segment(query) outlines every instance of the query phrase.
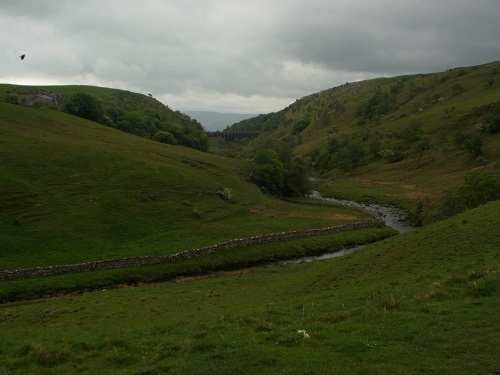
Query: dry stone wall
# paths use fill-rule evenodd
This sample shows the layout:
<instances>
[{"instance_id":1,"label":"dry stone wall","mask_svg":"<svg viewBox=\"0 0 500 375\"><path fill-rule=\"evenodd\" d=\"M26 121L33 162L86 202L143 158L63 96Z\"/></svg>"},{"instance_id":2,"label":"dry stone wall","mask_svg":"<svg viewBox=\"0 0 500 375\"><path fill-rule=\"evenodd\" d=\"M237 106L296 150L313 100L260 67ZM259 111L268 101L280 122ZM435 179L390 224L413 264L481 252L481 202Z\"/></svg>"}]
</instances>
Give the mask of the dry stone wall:
<instances>
[{"instance_id":1,"label":"dry stone wall","mask_svg":"<svg viewBox=\"0 0 500 375\"><path fill-rule=\"evenodd\" d=\"M70 265L61 265L15 270L8 270L0 271L0 280L34 277L37 276L62 274L76 272L83 272L106 269L118 268L165 263L169 263L181 260L188 259L214 253L228 250L239 247L281 240L336 233L337 232L381 226L386 224L380 220L371 220L318 229L313 229L293 231L269 234L246 238L233 240L201 248L182 251L171 255L134 257L90 262Z\"/></svg>"}]
</instances>

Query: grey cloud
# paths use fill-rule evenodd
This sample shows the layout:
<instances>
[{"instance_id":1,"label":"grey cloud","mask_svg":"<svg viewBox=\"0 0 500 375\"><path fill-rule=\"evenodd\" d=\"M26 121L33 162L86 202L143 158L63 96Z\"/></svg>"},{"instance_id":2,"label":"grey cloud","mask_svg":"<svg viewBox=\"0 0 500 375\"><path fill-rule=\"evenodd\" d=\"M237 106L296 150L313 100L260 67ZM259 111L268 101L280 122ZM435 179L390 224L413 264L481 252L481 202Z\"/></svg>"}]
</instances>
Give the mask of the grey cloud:
<instances>
[{"instance_id":1,"label":"grey cloud","mask_svg":"<svg viewBox=\"0 0 500 375\"><path fill-rule=\"evenodd\" d=\"M485 62L485 59L498 57L499 44L493 35L500 35L500 27L496 19L500 11L500 3L491 1L473 2L443 0L439 1L387 1L367 2L357 7L350 7L348 1L341 6L333 6L323 10L319 24L315 26L319 19L312 14L304 18L305 9L291 19L297 32L289 33L291 26L286 24L282 34L284 43L295 47L294 54L310 61L314 61L332 69L350 69L367 72L401 73L441 69L451 63L470 64Z\"/></svg>"},{"instance_id":2,"label":"grey cloud","mask_svg":"<svg viewBox=\"0 0 500 375\"><path fill-rule=\"evenodd\" d=\"M65 0L39 0L35 1L23 0L0 0L0 8L5 16L6 15L15 17L28 18L34 17L39 18L50 18L62 8L64 7Z\"/></svg>"},{"instance_id":3,"label":"grey cloud","mask_svg":"<svg viewBox=\"0 0 500 375\"><path fill-rule=\"evenodd\" d=\"M493 0L479 0L472 2L461 0L380 0L376 2L367 0L255 0L251 2L240 0L151 0L135 1L129 0L43 1L0 1L0 41L4 47L0 52L0 81L44 83L87 83L151 93L158 97L169 99L168 105L175 109L178 104L187 109L226 110L241 108L246 112L262 112L281 109L282 104L308 94L344 83L377 76L436 71L456 66L484 63L499 59L500 43L498 37L500 29L497 17L500 12L500 2ZM17 55L28 52L28 59L20 65Z\"/></svg>"}]
</instances>

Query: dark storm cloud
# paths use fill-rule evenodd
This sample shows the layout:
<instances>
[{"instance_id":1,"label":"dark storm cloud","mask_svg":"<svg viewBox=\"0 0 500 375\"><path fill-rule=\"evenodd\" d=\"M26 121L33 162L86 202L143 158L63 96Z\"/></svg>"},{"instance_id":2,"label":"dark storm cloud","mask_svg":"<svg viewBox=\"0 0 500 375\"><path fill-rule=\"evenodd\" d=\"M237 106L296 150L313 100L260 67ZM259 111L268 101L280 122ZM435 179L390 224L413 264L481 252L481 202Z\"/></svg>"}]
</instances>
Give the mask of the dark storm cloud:
<instances>
[{"instance_id":1,"label":"dark storm cloud","mask_svg":"<svg viewBox=\"0 0 500 375\"><path fill-rule=\"evenodd\" d=\"M499 25L500 3L496 0L478 0L473 2L460 0L264 0L245 1L233 0L149 0L137 1L127 0L45 1L0 0L0 27L1 57L0 82L44 84L92 84L120 88L152 94L173 108L262 112L281 109L296 98L347 82L379 76L444 70L451 67L479 64L499 60ZM28 53L25 64L19 64L18 55Z\"/></svg>"}]
</instances>

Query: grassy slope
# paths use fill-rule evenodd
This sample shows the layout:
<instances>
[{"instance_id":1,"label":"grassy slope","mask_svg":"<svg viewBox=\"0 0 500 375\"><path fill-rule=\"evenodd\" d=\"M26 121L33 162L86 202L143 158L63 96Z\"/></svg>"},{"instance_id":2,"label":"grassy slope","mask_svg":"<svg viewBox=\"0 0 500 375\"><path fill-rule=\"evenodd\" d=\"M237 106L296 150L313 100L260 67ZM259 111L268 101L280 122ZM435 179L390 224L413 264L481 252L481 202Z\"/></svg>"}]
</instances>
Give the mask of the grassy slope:
<instances>
[{"instance_id":1,"label":"grassy slope","mask_svg":"<svg viewBox=\"0 0 500 375\"><path fill-rule=\"evenodd\" d=\"M452 187L460 184L464 175L469 171L478 169L498 170L500 157L500 134L492 135L485 134L484 154L487 162L477 160L466 151L458 150L453 143L453 133L458 130L463 131L484 121L484 117L472 115L473 108L500 102L499 61L484 65L450 70L446 72L376 79L344 85L302 98L275 115L276 119L269 122L280 124L277 129L263 134L256 142L261 142L265 139L290 139L294 123L301 119L309 119L309 126L300 135L300 141L296 149L297 154L307 158L315 149L324 149L331 138L339 138L345 135L367 139L370 134L380 134L383 141L385 136L400 132L412 122L421 123L424 136L429 137L431 146L420 158L411 157L396 163L376 159L371 155L365 142L366 157L361 165L345 175L334 170L325 175L336 175L337 179L322 188L323 194L360 200L391 201L407 207L415 200L425 195L436 196L446 187ZM356 109L368 101L377 89L387 93L397 82L403 82L392 109L381 117L379 125L369 121L364 127L357 125ZM461 94L453 94L453 87L457 83L465 89ZM455 111L448 118L443 110L453 107ZM490 78L496 81L492 87L484 87ZM345 111L336 111L334 103L340 103ZM439 100L427 100L437 96Z\"/></svg>"},{"instance_id":2,"label":"grassy slope","mask_svg":"<svg viewBox=\"0 0 500 375\"><path fill-rule=\"evenodd\" d=\"M493 202L451 219L379 242L343 258L269 269L254 269L198 278L182 278L175 282L130 289L113 290L36 302L0 306L0 365L12 374L77 372L135 374L143 373L202 374L225 373L282 374L393 374L414 373L449 374L494 373L498 371L499 289L499 218L500 202ZM306 330L311 338L304 339L299 329Z\"/></svg>"},{"instance_id":3,"label":"grassy slope","mask_svg":"<svg viewBox=\"0 0 500 375\"><path fill-rule=\"evenodd\" d=\"M0 268L5 269L71 263L136 255L166 254L241 237L300 228L324 227L358 219L359 214L312 207L300 207L301 214L297 212L297 206L263 196L257 187L244 181L249 172L242 162L189 149L156 143L59 112L45 109L31 109L0 102ZM217 191L221 187L233 188L234 196L228 203L218 196Z\"/></svg>"},{"instance_id":4,"label":"grassy slope","mask_svg":"<svg viewBox=\"0 0 500 375\"><path fill-rule=\"evenodd\" d=\"M0 97L12 94L17 97L18 102L24 105L54 109L63 110L63 101L77 93L86 93L97 99L103 107L105 115L101 118L100 123L151 139L158 130L176 131L180 143L198 149L200 145L186 143L190 135L199 140L205 136L199 123L188 116L172 109L150 96L123 90L96 86L74 85L46 86L22 86L7 84L0 84ZM47 95L57 98L58 103L54 104L51 100L46 100ZM137 121L138 118L139 124L130 124L129 121ZM182 139L181 134L188 137Z\"/></svg>"}]
</instances>

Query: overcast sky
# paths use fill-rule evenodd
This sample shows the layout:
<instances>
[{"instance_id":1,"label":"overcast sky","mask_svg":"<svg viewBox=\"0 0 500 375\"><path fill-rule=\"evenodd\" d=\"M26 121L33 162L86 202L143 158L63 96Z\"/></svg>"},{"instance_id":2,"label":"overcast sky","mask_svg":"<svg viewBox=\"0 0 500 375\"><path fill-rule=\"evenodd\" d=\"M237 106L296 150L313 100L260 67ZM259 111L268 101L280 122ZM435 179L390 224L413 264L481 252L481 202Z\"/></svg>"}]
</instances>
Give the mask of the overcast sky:
<instances>
[{"instance_id":1,"label":"overcast sky","mask_svg":"<svg viewBox=\"0 0 500 375\"><path fill-rule=\"evenodd\" d=\"M227 112L266 113L280 110L303 96L346 83L375 77L440 71L459 66L468 66L500 60L500 0L83 0L0 0L0 83L44 85L55 84L84 84L118 88L152 95L175 110L206 110ZM18 56L24 53L28 54L23 62Z\"/></svg>"}]
</instances>

